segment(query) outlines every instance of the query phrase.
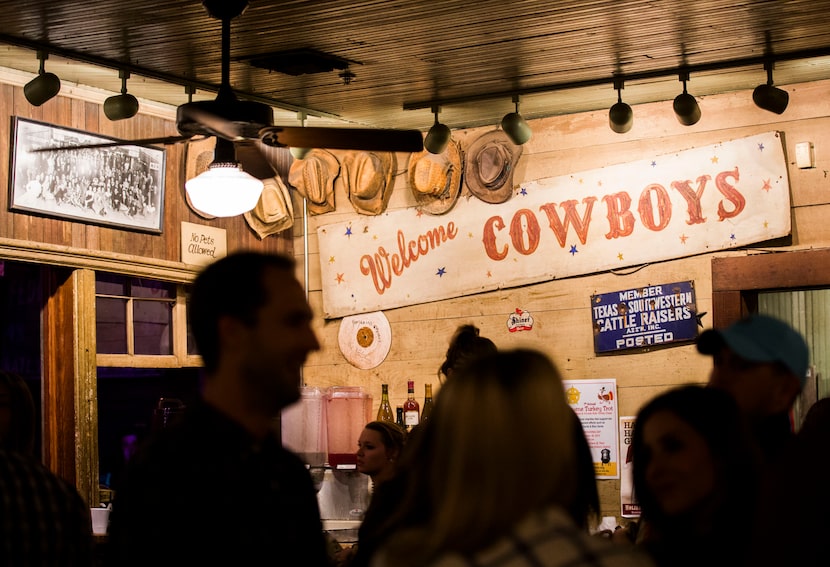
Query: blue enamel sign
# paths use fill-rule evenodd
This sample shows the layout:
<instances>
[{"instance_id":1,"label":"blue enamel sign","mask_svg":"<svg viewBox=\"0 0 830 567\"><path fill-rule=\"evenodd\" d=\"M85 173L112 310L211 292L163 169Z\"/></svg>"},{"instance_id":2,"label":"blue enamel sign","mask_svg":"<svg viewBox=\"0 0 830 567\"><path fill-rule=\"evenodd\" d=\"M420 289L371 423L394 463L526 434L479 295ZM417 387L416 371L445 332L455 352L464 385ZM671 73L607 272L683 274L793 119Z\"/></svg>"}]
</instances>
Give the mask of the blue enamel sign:
<instances>
[{"instance_id":1,"label":"blue enamel sign","mask_svg":"<svg viewBox=\"0 0 830 567\"><path fill-rule=\"evenodd\" d=\"M697 337L697 311L693 281L684 281L643 287L591 296L591 306L595 352L599 353L664 346L671 343L692 341Z\"/></svg>"}]
</instances>

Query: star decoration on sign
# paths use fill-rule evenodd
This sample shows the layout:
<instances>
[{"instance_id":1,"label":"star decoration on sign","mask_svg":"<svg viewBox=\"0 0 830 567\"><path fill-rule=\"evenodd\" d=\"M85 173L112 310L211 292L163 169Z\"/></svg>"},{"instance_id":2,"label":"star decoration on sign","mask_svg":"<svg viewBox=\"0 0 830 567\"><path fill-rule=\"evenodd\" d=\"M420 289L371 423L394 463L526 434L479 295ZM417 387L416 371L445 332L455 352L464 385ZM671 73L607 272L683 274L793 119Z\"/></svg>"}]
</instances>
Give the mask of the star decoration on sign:
<instances>
[{"instance_id":1,"label":"star decoration on sign","mask_svg":"<svg viewBox=\"0 0 830 567\"><path fill-rule=\"evenodd\" d=\"M769 192L771 189L771 183L770 179L765 179L762 188L762 190Z\"/></svg>"},{"instance_id":2,"label":"star decoration on sign","mask_svg":"<svg viewBox=\"0 0 830 567\"><path fill-rule=\"evenodd\" d=\"M523 196L527 196L528 194L528 193L525 187L521 187L520 191L518 192Z\"/></svg>"},{"instance_id":3,"label":"star decoration on sign","mask_svg":"<svg viewBox=\"0 0 830 567\"><path fill-rule=\"evenodd\" d=\"M736 240L736 235L733 233L731 233L730 236L730 240Z\"/></svg>"},{"instance_id":4,"label":"star decoration on sign","mask_svg":"<svg viewBox=\"0 0 830 567\"><path fill-rule=\"evenodd\" d=\"M492 273L489 269L486 273L486 275L489 279L490 278L492 277Z\"/></svg>"},{"instance_id":5,"label":"star decoration on sign","mask_svg":"<svg viewBox=\"0 0 830 567\"><path fill-rule=\"evenodd\" d=\"M350 226L346 228L345 236L350 237L352 234L351 226Z\"/></svg>"},{"instance_id":6,"label":"star decoration on sign","mask_svg":"<svg viewBox=\"0 0 830 567\"><path fill-rule=\"evenodd\" d=\"M423 211L419 208L417 208L416 211L416 217L420 218L423 214Z\"/></svg>"},{"instance_id":7,"label":"star decoration on sign","mask_svg":"<svg viewBox=\"0 0 830 567\"><path fill-rule=\"evenodd\" d=\"M329 258L329 262L330 264L335 262L335 258L334 256L330 256Z\"/></svg>"},{"instance_id":8,"label":"star decoration on sign","mask_svg":"<svg viewBox=\"0 0 830 567\"><path fill-rule=\"evenodd\" d=\"M446 272L446 268L444 267L440 267L442 268L439 268L436 274L437 276L442 277Z\"/></svg>"},{"instance_id":9,"label":"star decoration on sign","mask_svg":"<svg viewBox=\"0 0 830 567\"><path fill-rule=\"evenodd\" d=\"M763 143L759 143L758 146L759 151L763 152L763 151L765 148Z\"/></svg>"},{"instance_id":10,"label":"star decoration on sign","mask_svg":"<svg viewBox=\"0 0 830 567\"><path fill-rule=\"evenodd\" d=\"M719 158L717 156L713 156L711 159L711 163L716 164L718 163Z\"/></svg>"},{"instance_id":11,"label":"star decoration on sign","mask_svg":"<svg viewBox=\"0 0 830 567\"><path fill-rule=\"evenodd\" d=\"M620 253L618 253L617 258L618 256L618 260L622 261L623 259L623 255L620 251Z\"/></svg>"},{"instance_id":12,"label":"star decoration on sign","mask_svg":"<svg viewBox=\"0 0 830 567\"><path fill-rule=\"evenodd\" d=\"M338 273L336 276L336 281L338 284L343 283L344 279L344 274L342 273Z\"/></svg>"},{"instance_id":13,"label":"star decoration on sign","mask_svg":"<svg viewBox=\"0 0 830 567\"><path fill-rule=\"evenodd\" d=\"M572 245L569 252L572 256L579 252L578 251L576 245Z\"/></svg>"},{"instance_id":14,"label":"star decoration on sign","mask_svg":"<svg viewBox=\"0 0 830 567\"><path fill-rule=\"evenodd\" d=\"M656 167L656 161L653 160L650 165L653 167Z\"/></svg>"},{"instance_id":15,"label":"star decoration on sign","mask_svg":"<svg viewBox=\"0 0 830 567\"><path fill-rule=\"evenodd\" d=\"M688 238L689 237L684 234L679 237L682 244L685 244Z\"/></svg>"},{"instance_id":16,"label":"star decoration on sign","mask_svg":"<svg viewBox=\"0 0 830 567\"><path fill-rule=\"evenodd\" d=\"M769 226L769 222L765 220L763 223L763 226L766 230Z\"/></svg>"},{"instance_id":17,"label":"star decoration on sign","mask_svg":"<svg viewBox=\"0 0 830 567\"><path fill-rule=\"evenodd\" d=\"M699 325L702 329L703 328L702 317L708 313L706 312L701 312L703 313L696 314L695 317L698 327Z\"/></svg>"}]
</instances>

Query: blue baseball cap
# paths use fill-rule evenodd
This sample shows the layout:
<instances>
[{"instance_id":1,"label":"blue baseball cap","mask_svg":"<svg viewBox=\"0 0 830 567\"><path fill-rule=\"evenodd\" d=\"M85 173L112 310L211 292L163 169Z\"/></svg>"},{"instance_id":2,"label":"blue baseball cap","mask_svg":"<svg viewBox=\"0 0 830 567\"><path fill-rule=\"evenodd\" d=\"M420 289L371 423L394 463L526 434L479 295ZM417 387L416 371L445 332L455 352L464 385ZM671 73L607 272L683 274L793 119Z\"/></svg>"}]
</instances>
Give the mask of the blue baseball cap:
<instances>
[{"instance_id":1,"label":"blue baseball cap","mask_svg":"<svg viewBox=\"0 0 830 567\"><path fill-rule=\"evenodd\" d=\"M751 362L779 362L789 369L799 380L802 388L806 381L809 362L809 351L808 346L802 335L787 323L776 318L759 314L754 314L736 322L723 330L709 329L700 334L697 340L697 350L704 354L714 355L725 345L740 357Z\"/></svg>"}]
</instances>

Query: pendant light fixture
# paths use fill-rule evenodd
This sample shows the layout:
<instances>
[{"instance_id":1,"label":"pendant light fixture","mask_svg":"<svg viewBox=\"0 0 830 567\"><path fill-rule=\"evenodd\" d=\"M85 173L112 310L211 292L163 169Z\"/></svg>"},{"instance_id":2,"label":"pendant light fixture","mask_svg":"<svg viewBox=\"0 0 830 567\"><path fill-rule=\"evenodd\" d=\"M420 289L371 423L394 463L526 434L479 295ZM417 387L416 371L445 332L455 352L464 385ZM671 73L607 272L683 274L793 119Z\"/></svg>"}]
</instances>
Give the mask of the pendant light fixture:
<instances>
[{"instance_id":1,"label":"pendant light fixture","mask_svg":"<svg viewBox=\"0 0 830 567\"><path fill-rule=\"evenodd\" d=\"M501 122L501 127L514 144L518 145L522 145L529 141L532 135L532 130L528 124L519 112L520 95L513 95L512 101L515 105L515 111L504 116Z\"/></svg>"},{"instance_id":2,"label":"pendant light fixture","mask_svg":"<svg viewBox=\"0 0 830 567\"><path fill-rule=\"evenodd\" d=\"M263 189L262 181L243 171L237 161L234 143L223 138L217 137L213 161L204 172L184 184L192 206L208 215L216 217L226 217L237 216L249 211L256 206Z\"/></svg>"},{"instance_id":3,"label":"pendant light fixture","mask_svg":"<svg viewBox=\"0 0 830 567\"><path fill-rule=\"evenodd\" d=\"M424 141L424 147L429 153L436 154L441 154L447 146L451 138L451 131L449 127L443 124L438 121L438 115L440 111L440 107L434 105L431 109L434 115L434 124L429 130Z\"/></svg>"},{"instance_id":4,"label":"pendant light fixture","mask_svg":"<svg viewBox=\"0 0 830 567\"><path fill-rule=\"evenodd\" d=\"M687 92L686 82L689 80L689 74L686 70L679 74L679 79L683 84L683 92L674 99L673 108L678 120L682 125L689 126L696 124L701 119L701 111L695 97Z\"/></svg>"},{"instance_id":5,"label":"pendant light fixture","mask_svg":"<svg viewBox=\"0 0 830 567\"><path fill-rule=\"evenodd\" d=\"M614 78L614 87L618 95L618 102L613 105L609 111L609 125L613 132L620 133L627 133L633 127L633 111L629 104L623 102L621 98L621 91L624 87L624 79Z\"/></svg>"},{"instance_id":6,"label":"pendant light fixture","mask_svg":"<svg viewBox=\"0 0 830 567\"><path fill-rule=\"evenodd\" d=\"M301 160L310 152L311 148L291 147L289 149L290 154L296 159ZM300 111L296 114L299 121L300 119L300 125L304 127L305 125L305 120L307 116L305 112Z\"/></svg>"},{"instance_id":7,"label":"pendant light fixture","mask_svg":"<svg viewBox=\"0 0 830 567\"><path fill-rule=\"evenodd\" d=\"M104 101L104 112L109 120L114 121L131 118L137 114L139 108L139 104L136 98L132 95L127 93L126 81L130 76L129 71L119 70L119 77L122 81L121 94L112 96L108 98Z\"/></svg>"},{"instance_id":8,"label":"pendant light fixture","mask_svg":"<svg viewBox=\"0 0 830 567\"><path fill-rule=\"evenodd\" d=\"M34 106L40 106L57 95L61 87L60 79L53 73L49 73L45 72L45 61L48 57L48 53L44 51L38 51L37 56L40 61L38 76L27 83L24 87L24 95L28 102Z\"/></svg>"},{"instance_id":9,"label":"pendant light fixture","mask_svg":"<svg viewBox=\"0 0 830 567\"><path fill-rule=\"evenodd\" d=\"M785 111L788 105L789 95L785 90L775 87L773 81L773 74L774 62L770 60L764 63L764 68L767 73L767 83L759 85L754 89L752 97L755 104L760 108L780 115Z\"/></svg>"}]
</instances>

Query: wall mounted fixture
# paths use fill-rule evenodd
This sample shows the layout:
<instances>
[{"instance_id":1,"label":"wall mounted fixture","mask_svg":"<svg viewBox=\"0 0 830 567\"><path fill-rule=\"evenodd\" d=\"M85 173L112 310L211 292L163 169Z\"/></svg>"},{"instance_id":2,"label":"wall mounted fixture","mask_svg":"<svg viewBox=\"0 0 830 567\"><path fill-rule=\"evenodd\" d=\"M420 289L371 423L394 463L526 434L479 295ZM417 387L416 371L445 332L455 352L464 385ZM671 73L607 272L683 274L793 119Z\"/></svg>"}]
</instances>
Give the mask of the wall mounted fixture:
<instances>
[{"instance_id":1,"label":"wall mounted fixture","mask_svg":"<svg viewBox=\"0 0 830 567\"><path fill-rule=\"evenodd\" d=\"M114 121L131 118L137 114L139 108L139 104L135 96L127 93L126 81L130 76L129 71L119 70L119 77L122 81L121 94L112 96L108 98L104 101L104 112L109 120Z\"/></svg>"},{"instance_id":2,"label":"wall mounted fixture","mask_svg":"<svg viewBox=\"0 0 830 567\"><path fill-rule=\"evenodd\" d=\"M678 120L682 125L689 126L696 124L701 119L701 111L695 97L687 92L686 83L689 79L689 72L680 71L679 79L683 84L683 92L674 99L673 106L674 111Z\"/></svg>"},{"instance_id":3,"label":"wall mounted fixture","mask_svg":"<svg viewBox=\"0 0 830 567\"><path fill-rule=\"evenodd\" d=\"M529 141L532 135L532 130L526 121L519 112L520 95L513 95L512 101L515 105L515 111L504 116L501 122L501 127L514 144L518 145L522 145Z\"/></svg>"},{"instance_id":4,"label":"wall mounted fixture","mask_svg":"<svg viewBox=\"0 0 830 567\"><path fill-rule=\"evenodd\" d=\"M618 101L609 109L609 123L611 130L617 133L627 133L633 127L633 111L630 105L622 101L621 96L621 91L624 87L624 80L615 77L614 82L614 87L618 95Z\"/></svg>"},{"instance_id":5,"label":"wall mounted fixture","mask_svg":"<svg viewBox=\"0 0 830 567\"><path fill-rule=\"evenodd\" d=\"M53 73L45 72L45 61L48 57L48 53L44 51L38 51L37 56L40 61L38 76L27 83L24 87L24 95L29 103L35 106L40 106L58 94L61 87L60 79Z\"/></svg>"},{"instance_id":6,"label":"wall mounted fixture","mask_svg":"<svg viewBox=\"0 0 830 567\"><path fill-rule=\"evenodd\" d=\"M436 154L441 154L447 146L451 138L451 129L438 121L438 115L440 111L440 107L434 105L431 109L434 115L434 124L429 130L424 141L424 147L429 153Z\"/></svg>"},{"instance_id":7,"label":"wall mounted fixture","mask_svg":"<svg viewBox=\"0 0 830 567\"><path fill-rule=\"evenodd\" d=\"M237 162L234 143L217 136L214 154L214 160L203 173L185 182L185 187L190 201L195 208L210 216L221 217L238 216L254 208L257 204L263 189L262 181L243 171Z\"/></svg>"},{"instance_id":8,"label":"wall mounted fixture","mask_svg":"<svg viewBox=\"0 0 830 567\"><path fill-rule=\"evenodd\" d=\"M773 75L774 61L766 61L763 66L767 73L767 82L758 86L754 89L752 97L755 104L760 108L780 115L785 111L788 105L789 95L785 90L775 87L773 81Z\"/></svg>"}]
</instances>

